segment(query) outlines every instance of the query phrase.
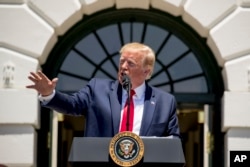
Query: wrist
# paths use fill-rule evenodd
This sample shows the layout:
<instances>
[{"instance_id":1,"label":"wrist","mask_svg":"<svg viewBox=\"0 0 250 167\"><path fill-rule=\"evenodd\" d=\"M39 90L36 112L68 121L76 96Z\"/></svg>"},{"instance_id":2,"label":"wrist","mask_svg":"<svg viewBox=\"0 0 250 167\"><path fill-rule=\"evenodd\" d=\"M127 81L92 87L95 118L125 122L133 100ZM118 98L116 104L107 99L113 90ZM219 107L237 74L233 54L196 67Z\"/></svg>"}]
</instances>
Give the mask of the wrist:
<instances>
[{"instance_id":1,"label":"wrist","mask_svg":"<svg viewBox=\"0 0 250 167\"><path fill-rule=\"evenodd\" d=\"M43 94L45 95L39 94L39 100L43 102L48 102L53 98L55 94L55 90L53 90L53 92L49 95L47 95Z\"/></svg>"},{"instance_id":2,"label":"wrist","mask_svg":"<svg viewBox=\"0 0 250 167\"><path fill-rule=\"evenodd\" d=\"M49 96L53 94L53 92L49 94L41 94L40 93L41 97L45 97Z\"/></svg>"},{"instance_id":3,"label":"wrist","mask_svg":"<svg viewBox=\"0 0 250 167\"><path fill-rule=\"evenodd\" d=\"M54 92L54 90L51 92L43 94L41 93L39 94L43 97L46 97L52 95Z\"/></svg>"}]
</instances>

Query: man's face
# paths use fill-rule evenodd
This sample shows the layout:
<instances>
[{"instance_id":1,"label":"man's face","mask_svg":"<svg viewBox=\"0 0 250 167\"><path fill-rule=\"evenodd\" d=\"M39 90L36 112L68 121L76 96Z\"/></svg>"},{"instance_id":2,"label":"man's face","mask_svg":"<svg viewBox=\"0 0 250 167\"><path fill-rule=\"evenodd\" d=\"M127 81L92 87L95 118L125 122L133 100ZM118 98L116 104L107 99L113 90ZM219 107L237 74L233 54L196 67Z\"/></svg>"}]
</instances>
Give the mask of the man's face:
<instances>
[{"instance_id":1,"label":"man's face","mask_svg":"<svg viewBox=\"0 0 250 167\"><path fill-rule=\"evenodd\" d=\"M132 89L136 88L137 87L142 84L145 80L149 71L149 70L144 67L143 64L143 60L144 56L142 52L140 52L133 50L125 50L122 54L120 58L118 77L118 78L121 84L123 74L126 74L130 77L132 85Z\"/></svg>"}]
</instances>

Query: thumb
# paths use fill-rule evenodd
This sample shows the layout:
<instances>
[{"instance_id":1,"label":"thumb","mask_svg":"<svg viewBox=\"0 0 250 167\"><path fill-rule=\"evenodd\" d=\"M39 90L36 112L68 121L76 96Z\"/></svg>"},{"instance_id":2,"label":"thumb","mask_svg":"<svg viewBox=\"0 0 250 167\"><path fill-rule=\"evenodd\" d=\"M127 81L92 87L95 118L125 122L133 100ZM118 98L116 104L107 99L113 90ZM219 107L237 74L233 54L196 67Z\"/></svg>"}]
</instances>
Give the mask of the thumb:
<instances>
[{"instance_id":1,"label":"thumb","mask_svg":"<svg viewBox=\"0 0 250 167\"><path fill-rule=\"evenodd\" d=\"M56 85L59 79L58 78L54 78L51 82L52 82L53 87L56 87Z\"/></svg>"}]
</instances>

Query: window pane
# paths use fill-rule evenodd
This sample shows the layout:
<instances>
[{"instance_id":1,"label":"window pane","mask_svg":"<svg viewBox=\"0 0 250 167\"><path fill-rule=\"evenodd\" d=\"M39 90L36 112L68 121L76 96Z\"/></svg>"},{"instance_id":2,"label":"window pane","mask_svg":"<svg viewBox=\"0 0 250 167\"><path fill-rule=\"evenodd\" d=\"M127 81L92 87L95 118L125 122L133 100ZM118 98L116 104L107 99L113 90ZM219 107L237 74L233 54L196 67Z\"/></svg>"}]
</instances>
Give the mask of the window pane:
<instances>
[{"instance_id":1,"label":"window pane","mask_svg":"<svg viewBox=\"0 0 250 167\"><path fill-rule=\"evenodd\" d=\"M130 41L141 42L142 41L143 29L144 28L143 23L138 23L134 22L136 23L132 23L133 31L132 29L133 33L132 31L133 36L132 34L132 40ZM125 34L124 35L125 37Z\"/></svg>"},{"instance_id":2,"label":"window pane","mask_svg":"<svg viewBox=\"0 0 250 167\"><path fill-rule=\"evenodd\" d=\"M174 80L190 76L202 73L202 70L199 63L193 54L194 53L189 53L188 55L181 59L172 66L169 69L169 73L170 73L173 80Z\"/></svg>"},{"instance_id":3,"label":"window pane","mask_svg":"<svg viewBox=\"0 0 250 167\"><path fill-rule=\"evenodd\" d=\"M100 38L102 42L109 54L113 54L113 53L118 51L121 47L120 39L118 30L118 26L116 25L112 25L105 27L98 30L97 29L97 33Z\"/></svg>"},{"instance_id":4,"label":"window pane","mask_svg":"<svg viewBox=\"0 0 250 167\"><path fill-rule=\"evenodd\" d=\"M66 58L65 59L62 65L60 70L68 72L76 75L83 76L89 78L90 78L92 74L95 69L95 66L94 66L85 60L81 57L75 52L74 51L70 51L70 52Z\"/></svg>"},{"instance_id":5,"label":"window pane","mask_svg":"<svg viewBox=\"0 0 250 167\"><path fill-rule=\"evenodd\" d=\"M167 37L168 33L167 31L160 28L152 25L148 25L147 28L146 32L145 37L144 43L148 45L156 52L159 48L165 39Z\"/></svg>"},{"instance_id":6,"label":"window pane","mask_svg":"<svg viewBox=\"0 0 250 167\"><path fill-rule=\"evenodd\" d=\"M102 60L106 58L107 55L106 54L96 38L92 33L84 38L75 46L77 50L78 50L89 58L95 63L97 64L101 62Z\"/></svg>"},{"instance_id":7,"label":"window pane","mask_svg":"<svg viewBox=\"0 0 250 167\"><path fill-rule=\"evenodd\" d=\"M149 83L153 85L159 85L157 84L167 83L169 81L168 77L165 72L164 70L163 72L161 72L158 76L153 78L149 80Z\"/></svg>"},{"instance_id":8,"label":"window pane","mask_svg":"<svg viewBox=\"0 0 250 167\"><path fill-rule=\"evenodd\" d=\"M160 53L158 55L158 59L164 63L166 65L170 64L173 61L179 57L188 50L188 47L179 39L176 36L172 35L164 46Z\"/></svg>"},{"instance_id":9,"label":"window pane","mask_svg":"<svg viewBox=\"0 0 250 167\"><path fill-rule=\"evenodd\" d=\"M101 68L109 74L109 78L114 77L115 80L117 77L117 71L111 63L111 61L107 60L109 61L107 61L103 64Z\"/></svg>"},{"instance_id":10,"label":"window pane","mask_svg":"<svg viewBox=\"0 0 250 167\"><path fill-rule=\"evenodd\" d=\"M168 92L172 91L170 90L170 86L168 85L164 85L166 86L161 86L157 87L159 88L167 92Z\"/></svg>"},{"instance_id":11,"label":"window pane","mask_svg":"<svg viewBox=\"0 0 250 167\"><path fill-rule=\"evenodd\" d=\"M182 82L174 83L174 92L179 93L207 93L208 89L207 91L206 81L204 77L200 77L198 78L193 79L189 80L183 81Z\"/></svg>"},{"instance_id":12,"label":"window pane","mask_svg":"<svg viewBox=\"0 0 250 167\"><path fill-rule=\"evenodd\" d=\"M59 74L58 77L60 82L57 83L57 89L63 91L70 92L74 92L79 90L84 86L87 84L88 80L84 80L69 76L63 74Z\"/></svg>"}]
</instances>

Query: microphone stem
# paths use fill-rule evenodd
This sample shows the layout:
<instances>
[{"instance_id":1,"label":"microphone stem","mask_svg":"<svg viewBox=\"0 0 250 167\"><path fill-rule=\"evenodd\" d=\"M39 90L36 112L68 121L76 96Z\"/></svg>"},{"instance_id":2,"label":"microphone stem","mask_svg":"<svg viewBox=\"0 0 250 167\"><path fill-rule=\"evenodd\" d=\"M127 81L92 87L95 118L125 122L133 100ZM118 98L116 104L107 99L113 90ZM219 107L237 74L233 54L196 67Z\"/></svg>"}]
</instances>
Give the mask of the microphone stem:
<instances>
[{"instance_id":1,"label":"microphone stem","mask_svg":"<svg viewBox=\"0 0 250 167\"><path fill-rule=\"evenodd\" d=\"M131 91L131 87L129 84L128 87L127 92L128 96L127 99L128 97L127 102L128 106L127 113L127 117L126 130L129 131L129 126L130 126L129 122L130 116L130 101Z\"/></svg>"}]
</instances>

